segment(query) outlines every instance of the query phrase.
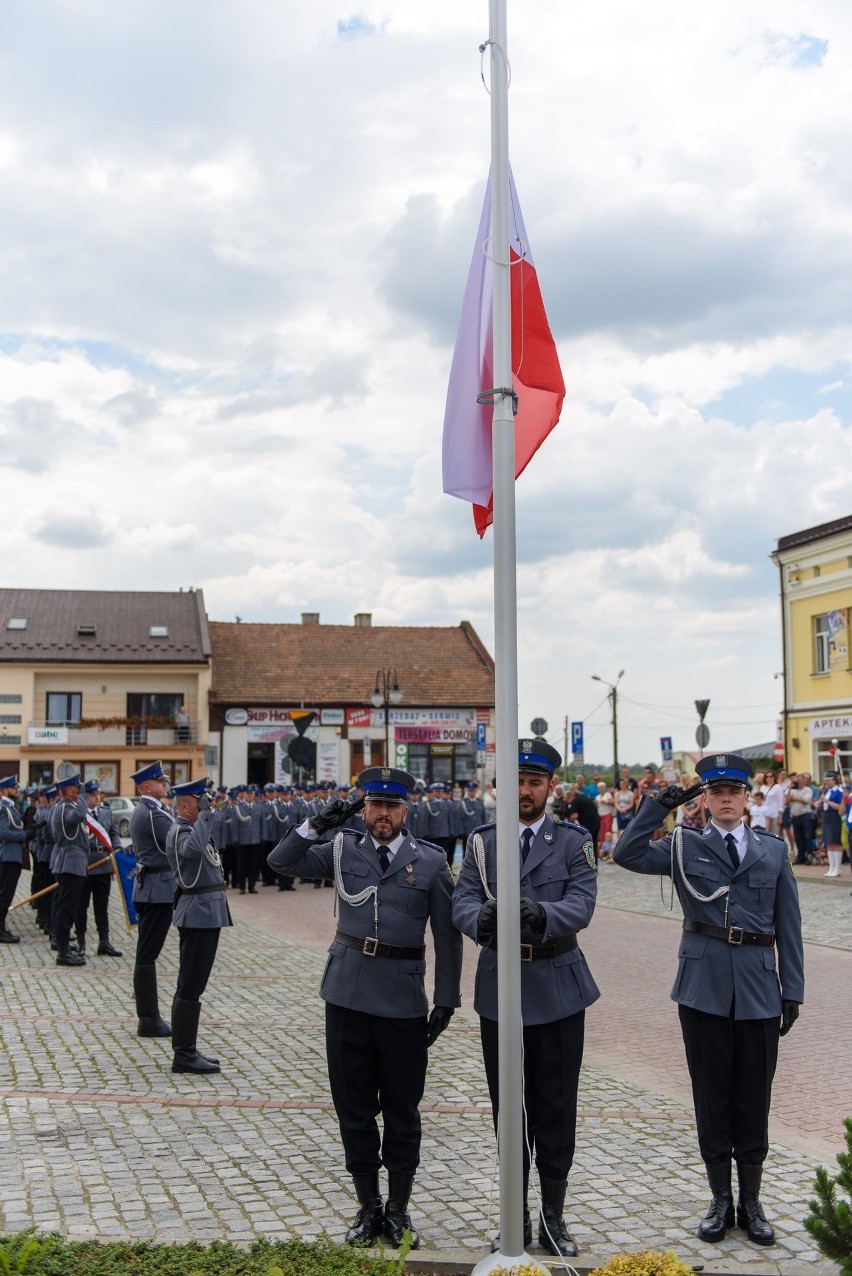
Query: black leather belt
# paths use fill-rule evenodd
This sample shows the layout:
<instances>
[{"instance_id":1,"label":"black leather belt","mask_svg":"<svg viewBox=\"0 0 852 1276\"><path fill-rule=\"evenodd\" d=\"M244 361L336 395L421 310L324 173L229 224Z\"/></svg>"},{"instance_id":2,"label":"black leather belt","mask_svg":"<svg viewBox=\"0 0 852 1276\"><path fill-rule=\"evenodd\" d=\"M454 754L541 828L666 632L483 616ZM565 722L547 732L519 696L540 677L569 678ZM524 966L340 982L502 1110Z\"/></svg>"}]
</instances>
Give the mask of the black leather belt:
<instances>
[{"instance_id":1,"label":"black leather belt","mask_svg":"<svg viewBox=\"0 0 852 1276\"><path fill-rule=\"evenodd\" d=\"M223 879L222 882L218 883L190 887L182 886L178 886L176 890L176 896L179 897L183 895L198 895L216 892L223 892L227 889Z\"/></svg>"},{"instance_id":2,"label":"black leather belt","mask_svg":"<svg viewBox=\"0 0 852 1276\"><path fill-rule=\"evenodd\" d=\"M380 942L374 937L360 937L349 935L338 930L335 935L335 940L345 946L360 950L365 955L371 957L382 957L403 960L421 960L425 958L426 946L416 947L404 947Z\"/></svg>"},{"instance_id":3,"label":"black leather belt","mask_svg":"<svg viewBox=\"0 0 852 1276\"><path fill-rule=\"evenodd\" d=\"M683 930L723 940L732 946L751 945L771 947L775 944L775 933L750 932L734 926L726 927L701 922L691 919L683 919Z\"/></svg>"},{"instance_id":4,"label":"black leather belt","mask_svg":"<svg viewBox=\"0 0 852 1276\"><path fill-rule=\"evenodd\" d=\"M569 934L551 944L544 945L520 944L520 950L521 962L527 962L539 960L552 959L563 953L577 948L578 943L576 934Z\"/></svg>"}]
</instances>

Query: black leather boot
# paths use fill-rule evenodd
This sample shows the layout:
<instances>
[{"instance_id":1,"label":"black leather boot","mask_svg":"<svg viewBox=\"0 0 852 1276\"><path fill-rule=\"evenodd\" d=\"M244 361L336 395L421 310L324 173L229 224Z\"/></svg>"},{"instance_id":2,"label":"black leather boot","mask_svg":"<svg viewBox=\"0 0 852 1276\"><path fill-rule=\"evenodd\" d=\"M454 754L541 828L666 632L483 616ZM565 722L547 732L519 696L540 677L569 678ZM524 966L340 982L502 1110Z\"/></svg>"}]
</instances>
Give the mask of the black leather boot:
<instances>
[{"instance_id":1,"label":"black leather boot","mask_svg":"<svg viewBox=\"0 0 852 1276\"><path fill-rule=\"evenodd\" d=\"M759 1199L759 1194L762 1178L762 1165L738 1163L739 1196L736 1214L737 1225L745 1231L750 1241L763 1246L775 1244L775 1233L773 1228L768 1222Z\"/></svg>"},{"instance_id":2,"label":"black leather boot","mask_svg":"<svg viewBox=\"0 0 852 1276\"><path fill-rule=\"evenodd\" d=\"M523 1243L525 1248L532 1244L532 1227L531 1218L528 1205L528 1174L525 1174L523 1181ZM494 1253L501 1251L501 1236L499 1230L493 1239L491 1246L491 1252Z\"/></svg>"},{"instance_id":3,"label":"black leather boot","mask_svg":"<svg viewBox=\"0 0 852 1276\"><path fill-rule=\"evenodd\" d=\"M121 950L112 945L108 935L104 938L100 939L97 950L98 955L104 955L112 957L119 957L123 955Z\"/></svg>"},{"instance_id":4,"label":"black leather boot","mask_svg":"<svg viewBox=\"0 0 852 1276\"><path fill-rule=\"evenodd\" d=\"M345 1237L345 1243L355 1246L370 1246L383 1231L384 1223L384 1206L379 1191L379 1179L378 1170L369 1174L353 1175L353 1182L360 1207Z\"/></svg>"},{"instance_id":5,"label":"black leather boot","mask_svg":"<svg viewBox=\"0 0 852 1276\"><path fill-rule=\"evenodd\" d=\"M388 1171L388 1198L385 1206L384 1223L384 1234L392 1247L399 1248L406 1231L411 1233L411 1249L417 1249L419 1245L419 1236L412 1226L408 1206L415 1176Z\"/></svg>"},{"instance_id":6,"label":"black leather boot","mask_svg":"<svg viewBox=\"0 0 852 1276\"><path fill-rule=\"evenodd\" d=\"M725 1237L726 1231L734 1226L734 1212L731 1182L731 1162L710 1164L705 1166L709 1184L713 1197L706 1215L699 1226L698 1233L699 1239L713 1243L720 1241Z\"/></svg>"},{"instance_id":7,"label":"black leather boot","mask_svg":"<svg viewBox=\"0 0 852 1276\"><path fill-rule=\"evenodd\" d=\"M538 1239L543 1248L553 1255L572 1257L578 1255L578 1248L575 1241L568 1232L563 1217L563 1210L568 1180L551 1180L540 1176L542 1206L539 1222Z\"/></svg>"},{"instance_id":8,"label":"black leather boot","mask_svg":"<svg viewBox=\"0 0 852 1276\"><path fill-rule=\"evenodd\" d=\"M133 981L136 1010L138 1017L137 1035L141 1037L171 1037L171 1025L159 1015L156 965L134 966Z\"/></svg>"},{"instance_id":9,"label":"black leather boot","mask_svg":"<svg viewBox=\"0 0 852 1276\"><path fill-rule=\"evenodd\" d=\"M81 967L87 965L85 955L81 955L76 951L72 951L69 946L64 949L58 949L58 954L56 958L56 966Z\"/></svg>"},{"instance_id":10,"label":"black leather boot","mask_svg":"<svg viewBox=\"0 0 852 1276\"><path fill-rule=\"evenodd\" d=\"M175 998L172 1009L172 1038L174 1053L172 1073L212 1074L221 1072L219 1063L200 1054L196 1049L198 1026L200 1017L201 1003L186 1001Z\"/></svg>"}]
</instances>

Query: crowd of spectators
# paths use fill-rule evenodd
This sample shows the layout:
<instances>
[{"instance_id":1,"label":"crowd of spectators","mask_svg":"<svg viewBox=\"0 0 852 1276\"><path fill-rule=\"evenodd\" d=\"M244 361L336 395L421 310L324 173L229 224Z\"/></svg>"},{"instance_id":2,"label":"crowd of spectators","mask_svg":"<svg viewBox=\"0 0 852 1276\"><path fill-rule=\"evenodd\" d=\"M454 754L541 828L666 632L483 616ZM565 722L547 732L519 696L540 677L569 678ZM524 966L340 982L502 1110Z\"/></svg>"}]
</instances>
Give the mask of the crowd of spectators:
<instances>
[{"instance_id":1,"label":"crowd of spectators","mask_svg":"<svg viewBox=\"0 0 852 1276\"><path fill-rule=\"evenodd\" d=\"M840 877L842 864L849 861L849 843L852 830L852 786L836 773L828 771L821 782L815 782L809 774L770 770L754 774L746 818L751 827L766 830L786 839L791 860L795 864L824 864L828 870L825 876ZM668 781L649 764L637 779L626 765L621 769L618 786L596 774L589 778L580 774L557 785L552 798L552 813L556 818L574 820L587 828L594 838L598 860L608 862L619 836L631 821L644 794L655 795ZM703 795L698 795L676 811L676 818L684 827L703 830L708 818ZM682 773L673 780L686 790L700 781L697 774Z\"/></svg>"}]
</instances>

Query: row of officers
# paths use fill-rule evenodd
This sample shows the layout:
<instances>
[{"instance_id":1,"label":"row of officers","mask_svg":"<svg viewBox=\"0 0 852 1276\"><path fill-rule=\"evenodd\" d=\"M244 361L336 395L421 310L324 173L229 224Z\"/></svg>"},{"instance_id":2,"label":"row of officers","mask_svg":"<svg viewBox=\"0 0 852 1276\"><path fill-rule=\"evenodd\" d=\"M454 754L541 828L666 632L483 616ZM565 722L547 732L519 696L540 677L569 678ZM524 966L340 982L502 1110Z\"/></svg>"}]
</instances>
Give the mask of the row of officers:
<instances>
[{"instance_id":1,"label":"row of officers","mask_svg":"<svg viewBox=\"0 0 852 1276\"><path fill-rule=\"evenodd\" d=\"M444 849L409 828L413 777L398 769L370 768L360 775L358 797L335 796L284 834L267 856L273 873L334 882L338 918L319 992L325 1003L327 1067L345 1155L359 1207L345 1240L370 1245L381 1235L396 1246L411 1227L409 1207L421 1146L419 1105L424 1091L428 1050L446 1028L459 1002L463 934L480 948L474 1005L496 1128L499 1115L496 826L487 822L471 832L458 882L454 884ZM752 764L735 755L716 755L699 762L700 786L685 792L674 785L644 799L613 856L627 870L670 876L685 915L672 997L677 1003L693 1093L699 1146L713 1198L698 1231L705 1241L718 1242L735 1225L759 1246L775 1240L758 1195L768 1144L769 1104L780 1039L793 1026L804 998L803 947L796 885L783 840L743 823ZM527 1192L533 1163L539 1182L538 1242L551 1254L577 1255L563 1212L576 1137L577 1089L583 1050L585 1011L600 995L577 938L593 918L597 891L595 848L587 830L546 814L561 756L543 739L518 741L518 851L524 1107L523 1208L524 1245L533 1242ZM172 1035L175 1071L215 1072L220 1065L197 1050L198 1013L222 926L230 925L224 873L205 781L176 787L177 814L164 805L169 783L157 763L134 776L140 795L131 830L140 868L133 894L140 920L134 983L140 1035ZM156 993L156 959L171 923L180 934L180 973L170 1023L161 1018ZM704 831L664 828L673 811L703 789L710 819ZM435 965L431 1012L425 984L427 923L434 938ZM63 803L69 812L82 809L72 787Z\"/></svg>"}]
</instances>

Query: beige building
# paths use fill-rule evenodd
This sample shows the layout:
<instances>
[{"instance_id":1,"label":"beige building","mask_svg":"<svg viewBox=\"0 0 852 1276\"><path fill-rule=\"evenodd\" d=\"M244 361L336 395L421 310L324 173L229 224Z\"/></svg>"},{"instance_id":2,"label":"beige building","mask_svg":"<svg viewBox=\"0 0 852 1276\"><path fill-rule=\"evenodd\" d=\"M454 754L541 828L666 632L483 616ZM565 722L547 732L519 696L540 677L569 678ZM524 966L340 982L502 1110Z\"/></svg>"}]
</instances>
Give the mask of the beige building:
<instances>
[{"instance_id":1,"label":"beige building","mask_svg":"<svg viewBox=\"0 0 852 1276\"><path fill-rule=\"evenodd\" d=\"M210 646L202 592L159 592L2 589L0 601L0 774L18 773L22 785L49 783L62 763L70 763L85 779L99 779L105 792L130 795L135 791L129 776L147 762L161 758L174 784L206 773L214 759L207 752L208 695L211 683Z\"/></svg>"},{"instance_id":2,"label":"beige building","mask_svg":"<svg viewBox=\"0 0 852 1276\"><path fill-rule=\"evenodd\" d=\"M782 616L784 700L782 723L785 749L785 764L788 771L805 771L817 779L838 764L847 772L852 768L852 662L849 637L852 606L852 515L781 538L772 557L779 569Z\"/></svg>"}]
</instances>

